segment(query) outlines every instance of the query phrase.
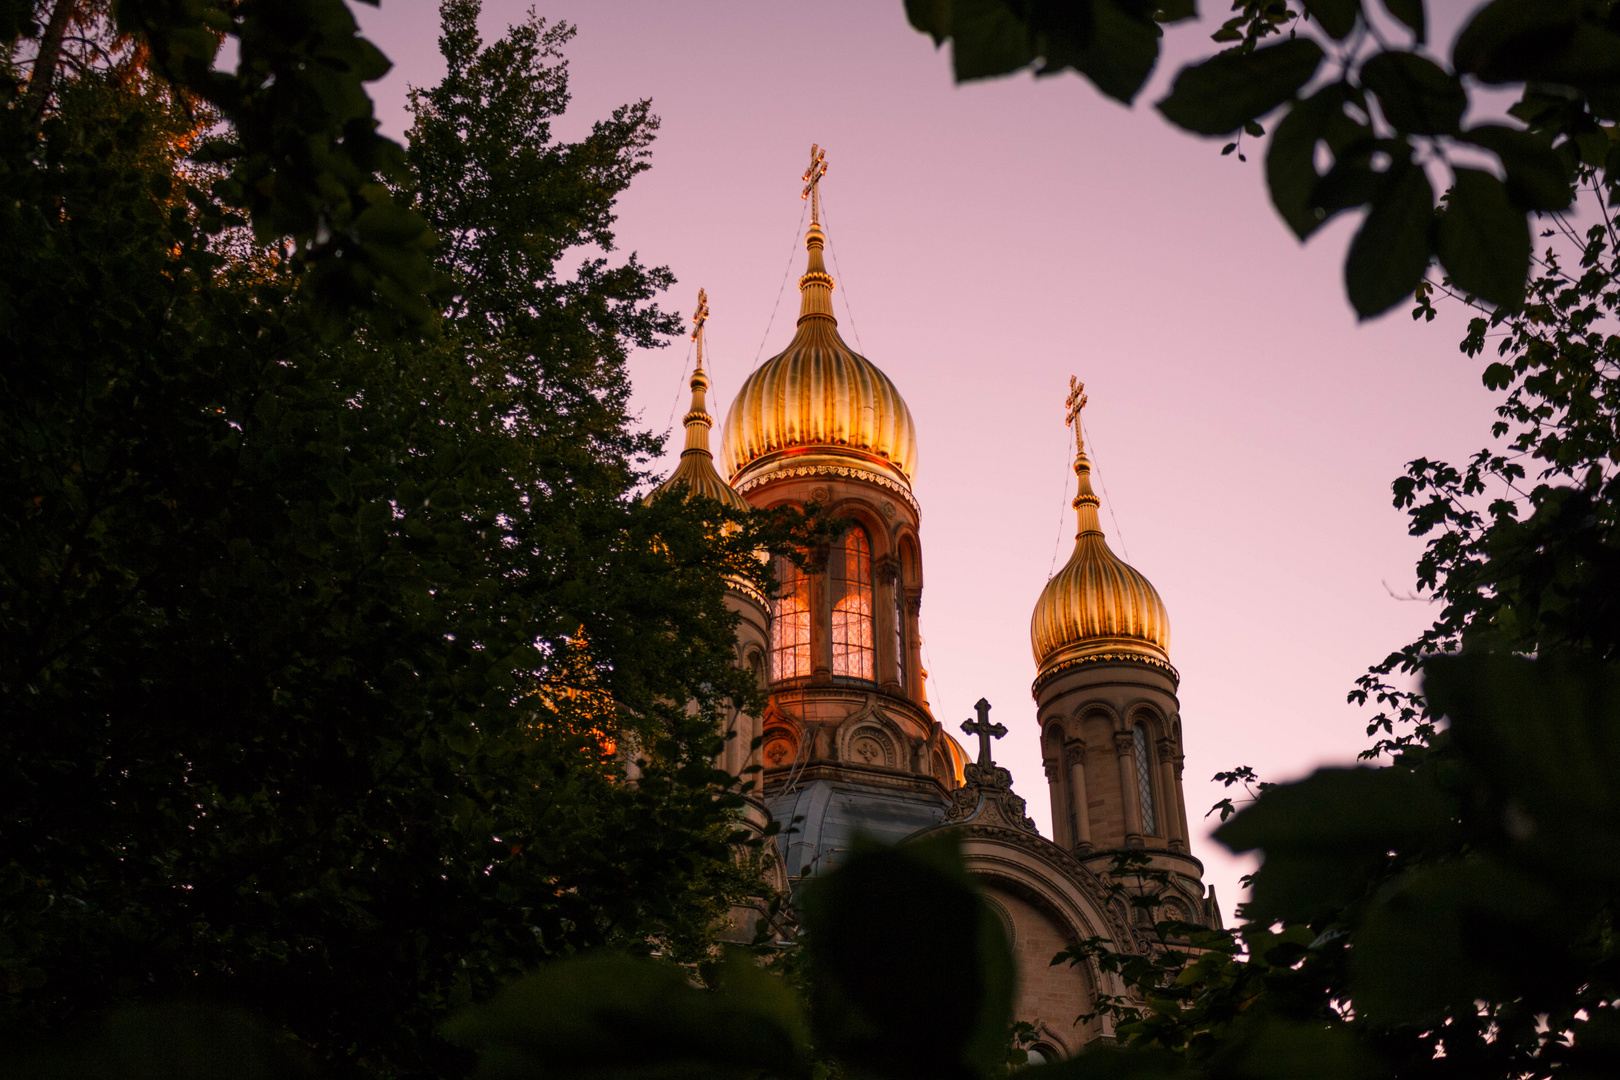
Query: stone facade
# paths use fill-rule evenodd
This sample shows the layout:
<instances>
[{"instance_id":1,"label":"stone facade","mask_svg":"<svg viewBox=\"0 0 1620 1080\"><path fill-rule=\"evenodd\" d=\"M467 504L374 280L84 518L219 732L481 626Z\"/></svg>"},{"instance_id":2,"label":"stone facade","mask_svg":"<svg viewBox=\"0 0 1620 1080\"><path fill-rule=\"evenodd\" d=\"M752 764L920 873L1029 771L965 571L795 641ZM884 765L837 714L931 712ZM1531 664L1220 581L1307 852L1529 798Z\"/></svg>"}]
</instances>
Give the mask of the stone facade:
<instances>
[{"instance_id":1,"label":"stone facade","mask_svg":"<svg viewBox=\"0 0 1620 1080\"><path fill-rule=\"evenodd\" d=\"M724 496L757 508L816 505L853 523L849 532L823 550L804 553L804 569L779 563L784 589L772 599L735 589L739 663L757 672L769 689L762 716L737 715L723 765L733 772L752 762L763 766L763 787L749 809L751 823L780 822L775 868L782 889L839 865L858 833L893 842L943 830L959 838L968 865L1003 924L1020 967L1016 1017L1036 1025L1042 1055L1059 1059L1112 1032L1104 1021L1075 1026L1100 993L1123 993L1117 978L1094 969L1049 965L1056 952L1085 938L1106 937L1128 951L1150 947L1110 889L1114 854L1138 851L1175 883L1167 915L1218 926L1220 915L1190 849L1182 790L1182 732L1175 671L1168 662L1168 615L1149 582L1110 553L1098 525L1083 444L1077 458L1079 529L1075 553L1038 599L1032 633L1038 667L1033 723L1018 722L1014 737L1040 740L1054 817L1044 837L991 754L990 736L1006 734L980 702L977 761L933 718L917 629L924 587L921 509L911 490L918 446L910 415L892 381L838 336L815 201L815 170L806 176L812 208L798 327L789 348L749 374L725 421ZM693 414L702 426L689 472L710 487L705 415L696 396ZM1071 422L1077 423L1084 396L1077 382L1070 387Z\"/></svg>"}]
</instances>

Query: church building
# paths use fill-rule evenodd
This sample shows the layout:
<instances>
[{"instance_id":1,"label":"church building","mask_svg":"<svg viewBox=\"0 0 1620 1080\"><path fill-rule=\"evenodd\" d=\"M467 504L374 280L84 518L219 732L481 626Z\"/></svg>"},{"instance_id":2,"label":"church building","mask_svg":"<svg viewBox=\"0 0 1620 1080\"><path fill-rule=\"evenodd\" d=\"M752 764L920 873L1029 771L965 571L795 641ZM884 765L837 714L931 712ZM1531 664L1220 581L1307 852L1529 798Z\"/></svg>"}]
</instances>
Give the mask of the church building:
<instances>
[{"instance_id":1,"label":"church building","mask_svg":"<svg viewBox=\"0 0 1620 1080\"><path fill-rule=\"evenodd\" d=\"M918 461L918 432L896 383L841 338L831 304L835 283L824 264L818 186L826 160L814 147L804 190L811 208L797 330L786 348L750 373L726 414L718 463L711 450L702 344L706 301L696 314L698 347L684 451L661 492L676 487L744 509L815 503L855 524L802 570L778 558L779 595L769 599L739 585L728 600L739 616L737 662L755 671L769 692L762 716L738 715L723 766L736 773L753 757L765 770L754 813L779 821L777 885L790 890L803 876L839 865L857 832L894 842L931 830L954 830L1013 947L1021 974L1014 1018L1034 1023L1041 1058L1066 1058L1092 1039L1111 1035L1104 1021L1076 1027L1099 993L1123 993L1113 975L1049 962L1056 953L1082 939L1103 936L1127 951L1147 951L1152 928L1109 891L1115 854L1137 851L1173 885L1156 917L1218 926L1221 915L1191 849L1182 789L1182 734L1166 607L1151 582L1113 553L1103 535L1079 423L1086 396L1071 379L1068 421L1076 427L1077 533L1073 554L1033 601L1034 709L1007 728L989 720L987 702L963 729L977 741L971 758L929 710L917 632L925 584L922 510L911 487ZM1054 817L1045 830L1029 818L1007 770L994 763L992 737L1039 741Z\"/></svg>"}]
</instances>

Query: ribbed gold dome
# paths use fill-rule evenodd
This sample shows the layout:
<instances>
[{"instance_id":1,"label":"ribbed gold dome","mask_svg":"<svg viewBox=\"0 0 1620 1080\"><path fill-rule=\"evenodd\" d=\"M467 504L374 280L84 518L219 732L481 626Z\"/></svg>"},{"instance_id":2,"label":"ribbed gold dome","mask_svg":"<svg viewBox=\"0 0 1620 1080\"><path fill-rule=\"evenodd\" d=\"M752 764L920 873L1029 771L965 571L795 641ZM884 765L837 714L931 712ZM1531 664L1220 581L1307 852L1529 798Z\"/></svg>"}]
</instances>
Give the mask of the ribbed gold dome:
<instances>
[{"instance_id":1,"label":"ribbed gold dome","mask_svg":"<svg viewBox=\"0 0 1620 1080\"><path fill-rule=\"evenodd\" d=\"M1032 646L1038 669L1037 681L1078 663L1117 659L1142 661L1172 671L1168 657L1170 630L1167 609L1149 580L1110 551L1101 529L1097 509L1099 501L1090 484L1090 466L1078 429L1078 406L1072 406L1079 447L1075 464L1079 485L1075 505L1079 525L1075 548L1068 562L1048 581L1035 607L1031 623ZM1079 405L1085 402L1076 386Z\"/></svg>"},{"instance_id":2,"label":"ribbed gold dome","mask_svg":"<svg viewBox=\"0 0 1620 1080\"><path fill-rule=\"evenodd\" d=\"M732 483L804 460L836 458L839 464L869 471L909 487L917 466L916 432L910 411L890 379L872 363L852 350L840 337L830 301L834 283L823 263L824 234L814 216L807 236L808 270L800 280L801 310L796 333L786 349L750 374L729 410L724 427L722 466Z\"/></svg>"},{"instance_id":3,"label":"ribbed gold dome","mask_svg":"<svg viewBox=\"0 0 1620 1080\"><path fill-rule=\"evenodd\" d=\"M705 291L700 289L698 311L693 317L697 325L693 335L696 346L696 361L690 385L692 392L691 408L683 420L686 432L686 442L677 466L668 478L647 496L648 503L684 483L687 489L687 497L707 497L740 510L750 510L751 506L742 495L716 472L709 444L709 431L713 422L706 410L706 393L709 383L703 368L703 328L708 315Z\"/></svg>"}]
</instances>

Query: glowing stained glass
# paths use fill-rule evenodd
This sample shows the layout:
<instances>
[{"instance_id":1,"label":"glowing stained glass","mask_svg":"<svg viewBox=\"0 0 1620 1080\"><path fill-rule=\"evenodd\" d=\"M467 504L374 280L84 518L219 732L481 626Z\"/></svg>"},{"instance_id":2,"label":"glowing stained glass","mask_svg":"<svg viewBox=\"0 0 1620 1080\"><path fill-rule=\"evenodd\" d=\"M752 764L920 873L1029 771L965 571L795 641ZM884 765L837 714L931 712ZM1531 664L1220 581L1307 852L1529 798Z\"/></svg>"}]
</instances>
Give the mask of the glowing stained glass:
<instances>
[{"instance_id":1,"label":"glowing stained glass","mask_svg":"<svg viewBox=\"0 0 1620 1080\"><path fill-rule=\"evenodd\" d=\"M1157 834L1156 819L1151 776L1151 765L1147 732L1141 724L1134 727L1135 754L1142 822L1142 827L1145 834Z\"/></svg>"},{"instance_id":2,"label":"glowing stained glass","mask_svg":"<svg viewBox=\"0 0 1620 1080\"><path fill-rule=\"evenodd\" d=\"M869 680L874 677L873 589L870 541L864 529L855 526L845 535L840 545L831 553L829 571L832 599L831 631L834 675Z\"/></svg>"},{"instance_id":3,"label":"glowing stained glass","mask_svg":"<svg viewBox=\"0 0 1620 1080\"><path fill-rule=\"evenodd\" d=\"M771 677L777 680L811 675L811 638L809 581L805 574L788 558L777 556L775 572L780 584L780 594L772 601L771 640Z\"/></svg>"},{"instance_id":4,"label":"glowing stained glass","mask_svg":"<svg viewBox=\"0 0 1620 1080\"><path fill-rule=\"evenodd\" d=\"M898 566L893 587L895 607L894 617L895 625L896 680L902 687L906 687L906 635L905 598L903 567L902 561Z\"/></svg>"}]
</instances>

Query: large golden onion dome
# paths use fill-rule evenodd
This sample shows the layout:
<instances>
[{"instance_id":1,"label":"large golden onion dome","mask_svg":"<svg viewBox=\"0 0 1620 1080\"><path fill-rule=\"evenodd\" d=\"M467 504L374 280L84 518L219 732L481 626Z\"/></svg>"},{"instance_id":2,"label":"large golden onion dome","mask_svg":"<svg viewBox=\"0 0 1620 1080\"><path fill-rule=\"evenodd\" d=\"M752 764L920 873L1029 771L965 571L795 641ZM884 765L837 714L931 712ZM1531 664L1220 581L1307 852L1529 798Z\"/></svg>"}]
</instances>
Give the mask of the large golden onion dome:
<instances>
[{"instance_id":1,"label":"large golden onion dome","mask_svg":"<svg viewBox=\"0 0 1620 1080\"><path fill-rule=\"evenodd\" d=\"M1175 674L1168 657L1170 630L1167 609L1155 588L1143 575L1111 552L1100 526L1097 497L1090 484L1090 464L1080 431L1079 414L1085 402L1082 385L1071 381L1070 421L1076 428L1078 493L1073 503L1078 515L1077 543L1067 563L1047 583L1035 607L1031 623L1032 646L1038 669L1037 686L1050 676L1081 663L1115 661L1143 662Z\"/></svg>"},{"instance_id":2,"label":"large golden onion dome","mask_svg":"<svg viewBox=\"0 0 1620 1080\"><path fill-rule=\"evenodd\" d=\"M709 444L709 433L713 420L706 410L706 393L709 383L703 368L704 324L708 316L706 293L700 289L698 309L693 318L696 325L693 335L696 346L696 360L690 385L692 396L691 408L684 418L686 442L677 466L666 480L646 498L649 502L682 485L686 487L686 497L707 497L737 509L750 510L751 506L742 495L716 472Z\"/></svg>"},{"instance_id":3,"label":"large golden onion dome","mask_svg":"<svg viewBox=\"0 0 1620 1080\"><path fill-rule=\"evenodd\" d=\"M825 236L820 224L813 181L805 193L812 198L812 217L806 240L809 267L800 280L801 310L795 335L785 350L756 369L743 384L725 420L722 465L731 482L741 488L770 474L792 470L830 471L852 468L878 477L908 493L917 465L917 440L912 415L893 383L877 366L850 348L838 333L831 302L834 281L822 262Z\"/></svg>"}]
</instances>

